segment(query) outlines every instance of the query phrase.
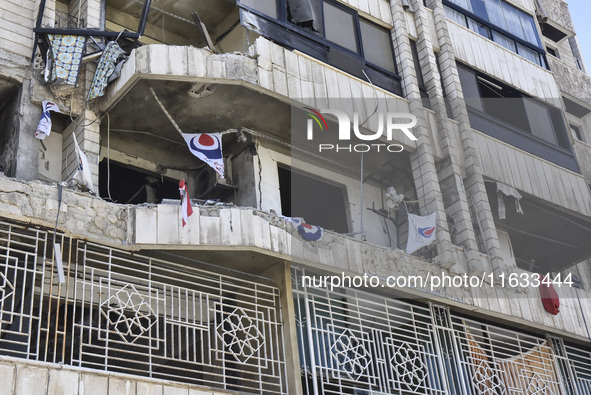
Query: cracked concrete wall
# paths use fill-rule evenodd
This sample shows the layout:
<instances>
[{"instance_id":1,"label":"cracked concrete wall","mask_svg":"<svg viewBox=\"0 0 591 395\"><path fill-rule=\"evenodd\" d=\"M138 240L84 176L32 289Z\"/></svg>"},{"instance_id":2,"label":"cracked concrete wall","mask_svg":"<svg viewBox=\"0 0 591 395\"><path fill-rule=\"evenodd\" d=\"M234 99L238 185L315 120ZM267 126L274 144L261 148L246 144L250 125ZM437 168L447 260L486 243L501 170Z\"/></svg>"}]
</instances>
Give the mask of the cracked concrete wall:
<instances>
[{"instance_id":1,"label":"cracked concrete wall","mask_svg":"<svg viewBox=\"0 0 591 395\"><path fill-rule=\"evenodd\" d=\"M567 3L561 0L540 0L543 7L550 20L556 23L570 31L575 32L574 27L568 7Z\"/></svg>"},{"instance_id":2,"label":"cracked concrete wall","mask_svg":"<svg viewBox=\"0 0 591 395\"><path fill-rule=\"evenodd\" d=\"M237 248L243 251L245 247L281 259L288 257L294 265L300 265L318 270L322 273L330 272L338 276L342 273L361 276L365 274L378 276L384 281L390 276L401 276L411 281L412 277L426 282L428 278L448 276L463 277L465 272L438 267L431 262L406 254L400 250L393 250L326 230L321 240L313 242L303 240L292 225L282 217L251 208L229 207L195 207L186 227L182 227L179 220L179 205L156 205L150 206L135 206L135 249L187 248L208 250L214 246L228 250ZM436 286L431 289L430 284L389 287L382 287L382 291L402 292L405 298L430 301L443 304L453 304L457 307L484 314L488 316L536 327L546 331L553 327L554 332L586 337L585 327L581 325L582 317L575 291L567 287L555 287L561 299L561 314L557 316L547 314L543 307L538 289L503 285L497 280L492 286L487 282L489 273L480 286ZM582 289L579 293L585 314L591 314L591 292ZM460 267L465 266L466 257L463 251L456 247L453 252ZM513 277L527 272L514 268ZM480 259L487 264L487 255L479 254Z\"/></svg>"},{"instance_id":3,"label":"cracked concrete wall","mask_svg":"<svg viewBox=\"0 0 591 395\"><path fill-rule=\"evenodd\" d=\"M58 228L68 235L74 235L80 238L88 238L110 244L122 245L129 244L128 227L131 216L129 214L130 206L108 203L97 197L64 188ZM53 228L56 220L58 207L56 186L44 184L40 182L20 182L0 175L0 211L3 217L11 218L23 222L28 222Z\"/></svg>"},{"instance_id":4,"label":"cracked concrete wall","mask_svg":"<svg viewBox=\"0 0 591 395\"><path fill-rule=\"evenodd\" d=\"M108 203L98 198L65 188L58 229L69 235L113 246L126 246L135 250L178 247L190 245L194 250L223 245L225 249L251 247L272 256L291 257L292 262L325 270L355 274L367 273L385 278L393 274L405 276L463 275L453 271L437 267L431 263L398 250L393 250L327 231L320 242L308 242L300 238L293 226L281 217L250 208L201 207L190 217L188 227L180 228L179 207L175 205L135 206ZM503 288L497 283L494 287L446 287L433 290L423 287L403 287L398 290L420 299L426 298L441 303L455 303L461 308L480 311L490 316L519 321L523 323L581 336L585 336L584 328L579 323L580 313L574 291L565 287L557 289L561 299L561 315L557 317L544 313L537 289ZM5 218L53 229L57 212L57 188L40 182L21 182L0 175L0 210ZM584 310L591 313L591 301L588 291L580 290ZM455 255L458 261L465 259L464 252L457 248ZM481 260L486 261L487 257L481 254Z\"/></svg>"},{"instance_id":5,"label":"cracked concrete wall","mask_svg":"<svg viewBox=\"0 0 591 395\"><path fill-rule=\"evenodd\" d=\"M561 92L565 92L574 97L590 105L591 105L591 77L582 71L572 67L567 66L566 64L550 56L548 58L550 64L550 68L553 70L557 85Z\"/></svg>"}]
</instances>

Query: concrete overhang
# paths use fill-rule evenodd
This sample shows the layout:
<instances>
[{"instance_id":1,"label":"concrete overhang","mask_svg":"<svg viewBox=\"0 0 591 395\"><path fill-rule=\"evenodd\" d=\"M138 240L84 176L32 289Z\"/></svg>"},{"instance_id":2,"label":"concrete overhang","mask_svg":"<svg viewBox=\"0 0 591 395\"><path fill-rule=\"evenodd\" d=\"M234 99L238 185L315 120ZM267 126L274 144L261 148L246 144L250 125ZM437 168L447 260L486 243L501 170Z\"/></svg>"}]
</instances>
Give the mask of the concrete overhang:
<instances>
[{"instance_id":1,"label":"concrete overhang","mask_svg":"<svg viewBox=\"0 0 591 395\"><path fill-rule=\"evenodd\" d=\"M297 144L308 144L303 137L305 129L296 137L292 125L292 111L303 111L306 106L328 108L334 108L336 102L329 96L334 95L329 81L323 82L323 98L317 94L303 100L301 87L296 95L289 74L285 80L285 87L277 83L265 87L262 78L264 64L263 55L257 52L261 42L268 45L275 45L261 38L251 48L252 55L230 54L214 54L208 50L187 46L148 45L133 51L122 70L120 78L113 83L99 107L101 113L109 112L109 123L112 138L125 138L133 142L134 149L148 153L154 147L170 153L170 163L162 163L163 166L189 165L190 159L186 159L186 148L183 141L150 92L150 87L154 90L165 107L184 133L218 132L230 129L249 128L284 143L284 148L297 139ZM404 148L404 152L390 156L387 160L391 166L385 166L383 158L379 160L369 156L366 160L367 171L373 174L387 173L392 167L410 170L409 152L415 151L416 143L400 133L399 141L388 142L384 138L383 143L400 143ZM384 112L408 112L408 102L365 83L364 90L368 88L376 90L375 96L380 98L380 109ZM299 56L300 69L325 67L335 74L334 69L306 56L292 53L276 45L275 52L280 51L285 56ZM338 97L337 109L357 111L350 92L348 97ZM377 109L377 104L358 101L357 106L371 117L372 110ZM353 85L362 83L353 77L339 71L341 91L343 82ZM374 131L378 120L375 116L367 122L367 128ZM306 152L318 152L318 143L304 146ZM235 137L224 136L224 147L235 142ZM108 126L103 121L101 128L104 134ZM340 87L335 86L337 95Z\"/></svg>"}]
</instances>

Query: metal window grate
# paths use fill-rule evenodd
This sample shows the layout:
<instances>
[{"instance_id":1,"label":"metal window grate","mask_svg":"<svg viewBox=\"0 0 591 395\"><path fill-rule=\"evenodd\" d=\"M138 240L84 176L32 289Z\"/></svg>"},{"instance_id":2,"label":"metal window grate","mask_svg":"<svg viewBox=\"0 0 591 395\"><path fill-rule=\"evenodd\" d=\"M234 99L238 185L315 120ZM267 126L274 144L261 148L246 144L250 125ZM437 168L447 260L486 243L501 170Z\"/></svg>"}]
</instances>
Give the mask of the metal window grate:
<instances>
[{"instance_id":1,"label":"metal window grate","mask_svg":"<svg viewBox=\"0 0 591 395\"><path fill-rule=\"evenodd\" d=\"M441 359L436 350L435 334L429 309L351 289L334 292L316 288L304 287L301 281L302 270L296 269L293 276L293 284L304 389L306 394L360 394L381 393L446 394L443 379Z\"/></svg>"},{"instance_id":2,"label":"metal window grate","mask_svg":"<svg viewBox=\"0 0 591 395\"><path fill-rule=\"evenodd\" d=\"M0 222L0 354L45 361L172 380L252 393L271 394L286 394L284 353L283 348L279 290L275 287L94 244L61 235L58 240L62 247L66 284L59 285L53 262L52 232Z\"/></svg>"},{"instance_id":3,"label":"metal window grate","mask_svg":"<svg viewBox=\"0 0 591 395\"><path fill-rule=\"evenodd\" d=\"M307 286L303 283L304 269L297 268L292 270L292 277L303 386L306 394L432 394L505 395L591 394L591 352L564 345L560 338L543 338L465 318L450 312L447 308L433 305L428 307L352 289L329 290Z\"/></svg>"},{"instance_id":4,"label":"metal window grate","mask_svg":"<svg viewBox=\"0 0 591 395\"><path fill-rule=\"evenodd\" d=\"M85 28L85 21L83 18L79 18L73 15L59 10L55 10L55 28L60 28L64 29L71 28Z\"/></svg>"}]
</instances>

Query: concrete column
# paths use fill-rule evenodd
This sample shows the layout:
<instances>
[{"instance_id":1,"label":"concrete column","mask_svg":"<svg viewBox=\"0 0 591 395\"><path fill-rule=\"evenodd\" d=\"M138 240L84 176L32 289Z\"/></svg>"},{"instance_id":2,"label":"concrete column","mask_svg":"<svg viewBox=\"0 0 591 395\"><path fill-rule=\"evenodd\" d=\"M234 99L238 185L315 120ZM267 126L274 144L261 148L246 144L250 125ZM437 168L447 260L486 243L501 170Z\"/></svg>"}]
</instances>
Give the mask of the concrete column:
<instances>
[{"instance_id":1,"label":"concrete column","mask_svg":"<svg viewBox=\"0 0 591 395\"><path fill-rule=\"evenodd\" d=\"M440 186L443 192L447 216L454 218L455 228L452 238L454 244L463 246L468 252L468 268L453 268L458 271L466 270L473 271L486 271L487 267L483 262L478 252L478 245L470 210L470 198L464 187L462 176L464 172L460 151L463 147L457 147L453 135L453 128L448 118L439 71L433 45L427 12L421 1L415 0L413 2L415 21L417 32L417 50L425 84L429 94L432 108L435 112L439 141L442 152L443 160L438 163L438 171Z\"/></svg>"},{"instance_id":2,"label":"concrete column","mask_svg":"<svg viewBox=\"0 0 591 395\"><path fill-rule=\"evenodd\" d=\"M295 319L296 316L293 296L290 267L290 261L284 261L277 264L266 272L265 276L272 279L280 290L281 294L281 312L283 324L283 333L287 382L288 390L288 394L302 394L303 392L301 381L300 363L296 324Z\"/></svg>"},{"instance_id":3,"label":"concrete column","mask_svg":"<svg viewBox=\"0 0 591 395\"><path fill-rule=\"evenodd\" d=\"M36 180L38 175L38 165L40 142L35 136L35 132L41 116L42 110L41 106L32 104L29 98L29 89L30 81L25 80L19 93L19 100L14 131L18 136L13 140L17 141L16 146L16 153L13 158L13 169L12 174L15 178L26 181Z\"/></svg>"},{"instance_id":4,"label":"concrete column","mask_svg":"<svg viewBox=\"0 0 591 395\"><path fill-rule=\"evenodd\" d=\"M443 83L452 112L453 118L459 122L462 147L457 147L464 150L465 162L465 168L464 191L453 211L460 213L466 212L466 201L472 206L476 221L481 228L484 239L485 249L491 259L490 268L483 267L482 260L477 250L472 247L467 250L468 263L472 271L482 271L491 269L495 272L508 270L508 263L503 263L499 241L482 174L482 170L476 148L461 87L453 49L442 2L438 0L430 0L427 4L434 12L436 37L432 38L438 40L441 51L439 58ZM473 245L474 234L472 227L468 226L467 219L459 230L458 238L470 241Z\"/></svg>"},{"instance_id":5,"label":"concrete column","mask_svg":"<svg viewBox=\"0 0 591 395\"><path fill-rule=\"evenodd\" d=\"M392 2L391 8L394 22L393 38L398 68L402 81L403 92L409 103L410 112L417 117L418 123L413 132L418 139L417 144L417 150L411 154L411 164L418 198L421 208L421 215L437 212L437 262L442 266L451 267L455 262L451 239L447 221L442 192L440 188L434 154L428 127L428 116L423 107L411 48L408 36L408 28L406 24L405 12L400 2Z\"/></svg>"}]
</instances>

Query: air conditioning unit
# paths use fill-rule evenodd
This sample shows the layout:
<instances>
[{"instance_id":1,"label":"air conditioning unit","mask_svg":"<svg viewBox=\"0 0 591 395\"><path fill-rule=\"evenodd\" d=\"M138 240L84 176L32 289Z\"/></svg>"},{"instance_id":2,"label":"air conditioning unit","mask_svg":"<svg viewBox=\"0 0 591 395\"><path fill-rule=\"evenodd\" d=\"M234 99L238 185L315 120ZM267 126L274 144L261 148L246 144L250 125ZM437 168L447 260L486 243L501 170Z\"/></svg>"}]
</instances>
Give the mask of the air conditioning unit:
<instances>
[{"instance_id":1,"label":"air conditioning unit","mask_svg":"<svg viewBox=\"0 0 591 395\"><path fill-rule=\"evenodd\" d=\"M205 166L198 174L196 178L195 198L200 199L219 199L221 200L228 196L232 191L237 190L236 186L230 184L226 179L221 177L214 169L209 166Z\"/></svg>"}]
</instances>

